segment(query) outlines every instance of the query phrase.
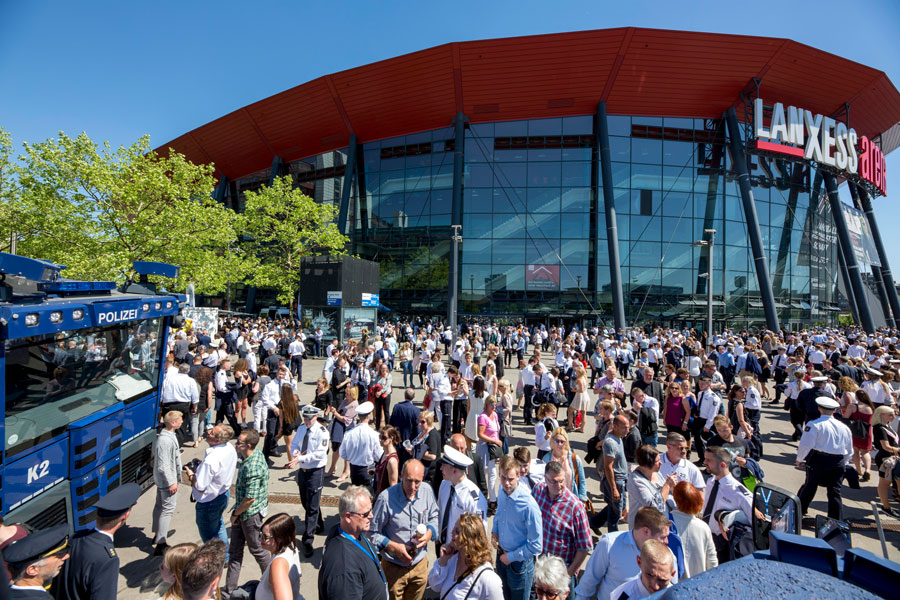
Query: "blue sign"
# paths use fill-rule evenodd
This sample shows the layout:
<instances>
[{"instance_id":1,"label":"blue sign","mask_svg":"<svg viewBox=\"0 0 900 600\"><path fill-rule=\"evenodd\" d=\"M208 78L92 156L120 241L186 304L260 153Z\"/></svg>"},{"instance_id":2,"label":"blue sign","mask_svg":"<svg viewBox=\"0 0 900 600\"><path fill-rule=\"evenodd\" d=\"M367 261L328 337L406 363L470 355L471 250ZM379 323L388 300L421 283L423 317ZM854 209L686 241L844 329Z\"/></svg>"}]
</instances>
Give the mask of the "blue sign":
<instances>
[{"instance_id":1,"label":"blue sign","mask_svg":"<svg viewBox=\"0 0 900 600\"><path fill-rule=\"evenodd\" d=\"M342 291L326 291L327 299L327 306L341 306L342 302Z\"/></svg>"},{"instance_id":2,"label":"blue sign","mask_svg":"<svg viewBox=\"0 0 900 600\"><path fill-rule=\"evenodd\" d=\"M377 307L379 304L379 294L369 293L362 293L362 306L367 307Z\"/></svg>"},{"instance_id":3,"label":"blue sign","mask_svg":"<svg viewBox=\"0 0 900 600\"><path fill-rule=\"evenodd\" d=\"M9 511L45 491L66 478L67 474L68 439L62 439L6 466L3 470L3 483L5 484L3 496L3 511ZM15 444L17 440L7 440L8 445Z\"/></svg>"}]
</instances>

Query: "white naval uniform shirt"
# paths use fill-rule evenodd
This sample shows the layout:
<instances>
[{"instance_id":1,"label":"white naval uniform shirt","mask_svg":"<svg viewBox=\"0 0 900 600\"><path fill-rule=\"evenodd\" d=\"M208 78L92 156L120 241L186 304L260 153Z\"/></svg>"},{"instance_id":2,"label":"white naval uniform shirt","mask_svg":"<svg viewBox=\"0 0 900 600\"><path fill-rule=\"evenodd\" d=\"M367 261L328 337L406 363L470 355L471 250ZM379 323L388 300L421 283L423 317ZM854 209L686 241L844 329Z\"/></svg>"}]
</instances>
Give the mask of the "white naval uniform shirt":
<instances>
[{"instance_id":1,"label":"white naval uniform shirt","mask_svg":"<svg viewBox=\"0 0 900 600\"><path fill-rule=\"evenodd\" d=\"M366 423L362 423L345 433L340 448L340 457L348 461L352 465L360 467L372 467L382 455L383 451L379 443L379 434L370 426Z\"/></svg>"},{"instance_id":2,"label":"white naval uniform shirt","mask_svg":"<svg viewBox=\"0 0 900 600\"><path fill-rule=\"evenodd\" d=\"M679 481L687 481L699 489L703 489L706 484L699 469L692 463L685 459L680 459L678 463L672 463L669 459L667 453L663 452L660 456L661 464L659 474L664 478L674 473Z\"/></svg>"},{"instance_id":3,"label":"white naval uniform shirt","mask_svg":"<svg viewBox=\"0 0 900 600\"><path fill-rule=\"evenodd\" d=\"M490 532L487 521L487 502L475 483L464 477L455 487L455 493L448 507L448 502L452 483L446 479L441 482L438 498L439 514L439 527L443 525L445 511L450 510L449 517L447 522L446 539L438 540L442 543L448 543L454 527L460 515L464 513L469 512L480 516L484 523L485 531L489 536Z\"/></svg>"},{"instance_id":4,"label":"white naval uniform shirt","mask_svg":"<svg viewBox=\"0 0 900 600\"><path fill-rule=\"evenodd\" d=\"M713 425L713 421L719 410L722 400L716 393L710 390L707 390L698 392L699 414L700 418L706 419L706 429L712 429Z\"/></svg>"},{"instance_id":5,"label":"white naval uniform shirt","mask_svg":"<svg viewBox=\"0 0 900 600\"><path fill-rule=\"evenodd\" d=\"M306 453L301 454L302 443L307 431L307 427L305 423L298 428L293 437L290 449L291 456L298 458L298 466L302 469L309 469L324 468L327 463L327 454L330 436L326 427L317 421L311 427Z\"/></svg>"},{"instance_id":6,"label":"white naval uniform shirt","mask_svg":"<svg viewBox=\"0 0 900 600\"><path fill-rule=\"evenodd\" d=\"M708 524L713 534L722 534L715 516L718 510L742 510L749 522L752 514L752 496L747 488L729 473L719 480L719 485L715 503L708 519ZM706 506L717 479L713 476L707 480L706 484L703 509L700 514L706 514Z\"/></svg>"},{"instance_id":7,"label":"white naval uniform shirt","mask_svg":"<svg viewBox=\"0 0 900 600\"><path fill-rule=\"evenodd\" d=\"M804 462L812 449L824 453L843 456L842 465L846 466L853 454L852 435L849 428L844 424L828 415L824 415L806 424L798 446L797 457L797 462Z\"/></svg>"}]
</instances>

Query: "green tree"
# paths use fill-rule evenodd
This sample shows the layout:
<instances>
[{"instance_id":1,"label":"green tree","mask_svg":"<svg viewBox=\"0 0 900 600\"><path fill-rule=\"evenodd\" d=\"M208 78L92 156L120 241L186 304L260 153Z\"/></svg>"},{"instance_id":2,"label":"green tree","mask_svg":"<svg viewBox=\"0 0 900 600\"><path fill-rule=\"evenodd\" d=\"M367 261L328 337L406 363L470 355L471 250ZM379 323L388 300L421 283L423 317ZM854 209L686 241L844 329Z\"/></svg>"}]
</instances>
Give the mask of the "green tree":
<instances>
[{"instance_id":1,"label":"green tree","mask_svg":"<svg viewBox=\"0 0 900 600\"><path fill-rule=\"evenodd\" d=\"M13 232L11 227L13 210L14 205L18 198L18 186L12 140L8 132L0 126L0 251L9 251L11 243L11 236Z\"/></svg>"},{"instance_id":2,"label":"green tree","mask_svg":"<svg viewBox=\"0 0 900 600\"><path fill-rule=\"evenodd\" d=\"M348 238L339 232L335 222L338 207L328 204L320 204L294 187L289 176L274 179L273 185L262 187L256 191L245 191L245 209L243 215L243 233L246 237L245 251L259 260L249 279L249 284L276 289L279 303L290 305L296 296L300 282L301 257L325 254L339 255L344 254Z\"/></svg>"},{"instance_id":3,"label":"green tree","mask_svg":"<svg viewBox=\"0 0 900 600\"><path fill-rule=\"evenodd\" d=\"M229 282L241 281L250 266L240 250L236 228L239 219L234 212L216 203L209 195L214 186L213 165L194 165L175 151L164 157L152 152L147 135L130 146L112 150L108 142L98 146L84 132L73 139L60 131L58 138L26 145L17 172L18 200L11 205L9 226L19 234L19 254L47 259L67 266L65 277L122 281L133 276L132 263L137 260L160 261L181 266L181 274L174 287L181 290L192 281L199 293L221 293Z\"/></svg>"}]
</instances>

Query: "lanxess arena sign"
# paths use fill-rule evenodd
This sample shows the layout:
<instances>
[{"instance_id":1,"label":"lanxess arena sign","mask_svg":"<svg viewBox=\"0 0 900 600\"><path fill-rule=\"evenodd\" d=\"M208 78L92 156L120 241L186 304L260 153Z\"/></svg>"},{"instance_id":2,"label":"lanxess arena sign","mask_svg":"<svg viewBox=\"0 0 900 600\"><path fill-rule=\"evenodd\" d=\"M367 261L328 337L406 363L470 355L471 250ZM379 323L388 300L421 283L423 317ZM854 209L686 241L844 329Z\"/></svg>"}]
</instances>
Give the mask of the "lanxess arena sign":
<instances>
[{"instance_id":1,"label":"lanxess arena sign","mask_svg":"<svg viewBox=\"0 0 900 600\"><path fill-rule=\"evenodd\" d=\"M755 149L763 151L776 153L829 166L848 175L854 175L870 184L886 196L886 162L881 149L865 136L860 137L854 129L835 119L792 106L785 107L782 103L775 103L772 109L772 115L768 125L765 121L764 104L762 98L756 98L754 106L754 117Z\"/></svg>"}]
</instances>

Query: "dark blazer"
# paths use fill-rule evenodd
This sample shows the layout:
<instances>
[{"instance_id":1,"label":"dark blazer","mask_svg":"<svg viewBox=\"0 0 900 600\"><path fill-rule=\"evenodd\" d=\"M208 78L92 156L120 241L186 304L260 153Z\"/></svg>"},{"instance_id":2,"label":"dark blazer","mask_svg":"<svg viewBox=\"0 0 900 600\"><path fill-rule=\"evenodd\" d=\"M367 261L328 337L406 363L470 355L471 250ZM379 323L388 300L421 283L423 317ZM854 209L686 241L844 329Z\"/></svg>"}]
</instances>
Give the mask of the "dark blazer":
<instances>
[{"instance_id":1,"label":"dark blazer","mask_svg":"<svg viewBox=\"0 0 900 600\"><path fill-rule=\"evenodd\" d=\"M113 541L107 535L96 530L79 532L72 540L69 548L70 558L65 562L61 571L55 582L53 591L57 600L104 600L116 598L119 569L119 559Z\"/></svg>"}]
</instances>

